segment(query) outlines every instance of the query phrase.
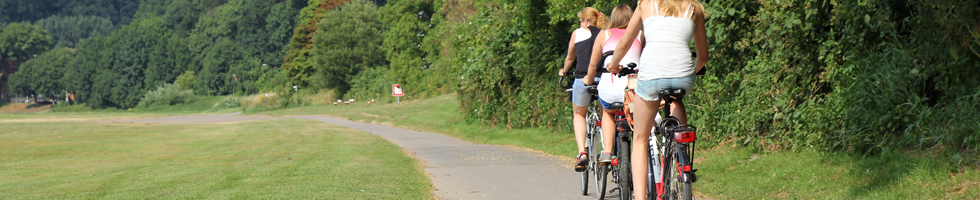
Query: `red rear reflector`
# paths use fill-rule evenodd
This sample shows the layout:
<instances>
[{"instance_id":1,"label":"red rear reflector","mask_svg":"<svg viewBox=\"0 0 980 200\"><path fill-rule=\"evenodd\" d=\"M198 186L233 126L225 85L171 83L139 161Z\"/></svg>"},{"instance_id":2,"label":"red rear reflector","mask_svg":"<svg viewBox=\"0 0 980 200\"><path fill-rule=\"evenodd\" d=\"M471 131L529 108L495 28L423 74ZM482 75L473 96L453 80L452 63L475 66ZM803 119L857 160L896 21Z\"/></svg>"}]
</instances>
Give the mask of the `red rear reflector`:
<instances>
[{"instance_id":1,"label":"red rear reflector","mask_svg":"<svg viewBox=\"0 0 980 200\"><path fill-rule=\"evenodd\" d=\"M695 141L696 139L695 132L676 132L674 138L678 143L691 143Z\"/></svg>"},{"instance_id":2,"label":"red rear reflector","mask_svg":"<svg viewBox=\"0 0 980 200\"><path fill-rule=\"evenodd\" d=\"M612 159L611 164L614 166L618 165L618 159Z\"/></svg>"},{"instance_id":3,"label":"red rear reflector","mask_svg":"<svg viewBox=\"0 0 980 200\"><path fill-rule=\"evenodd\" d=\"M687 165L683 166L683 171L685 172L689 172L691 171L691 167L690 165Z\"/></svg>"}]
</instances>

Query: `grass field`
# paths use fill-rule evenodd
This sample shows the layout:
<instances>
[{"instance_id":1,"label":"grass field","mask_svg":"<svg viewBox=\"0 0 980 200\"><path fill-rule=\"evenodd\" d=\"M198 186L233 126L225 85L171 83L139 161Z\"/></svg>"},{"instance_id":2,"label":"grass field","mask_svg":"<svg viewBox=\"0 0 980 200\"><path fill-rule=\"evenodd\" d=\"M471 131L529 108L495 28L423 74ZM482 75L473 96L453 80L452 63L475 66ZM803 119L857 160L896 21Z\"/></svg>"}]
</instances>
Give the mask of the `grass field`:
<instances>
[{"instance_id":1,"label":"grass field","mask_svg":"<svg viewBox=\"0 0 980 200\"><path fill-rule=\"evenodd\" d=\"M713 148L698 150L696 164L699 170L699 182L695 183L696 192L714 199L938 199L980 199L980 175L975 164L962 166L951 165L947 157L914 152L888 153L878 156L865 157L844 152L834 153L808 151L800 152L766 152L748 147L721 145ZM479 124L466 124L458 112L458 102L453 95L444 95L436 98L405 102L401 105L388 104L370 105L359 103L346 106L324 106L293 108L262 112L257 114L274 116L297 115L326 115L345 118L350 120L395 126L422 131L437 132L480 143L517 146L541 151L570 158L574 156L575 146L571 133L558 133L544 129L514 129L494 128Z\"/></svg>"},{"instance_id":2,"label":"grass field","mask_svg":"<svg viewBox=\"0 0 980 200\"><path fill-rule=\"evenodd\" d=\"M99 120L114 118L146 117L154 114L102 113L78 114L49 114L0 115L0 199L296 199L432 199L432 187L417 161L407 155L398 147L379 137L358 131L308 120L286 119L232 123L183 125L151 125L140 123L110 123Z\"/></svg>"}]
</instances>

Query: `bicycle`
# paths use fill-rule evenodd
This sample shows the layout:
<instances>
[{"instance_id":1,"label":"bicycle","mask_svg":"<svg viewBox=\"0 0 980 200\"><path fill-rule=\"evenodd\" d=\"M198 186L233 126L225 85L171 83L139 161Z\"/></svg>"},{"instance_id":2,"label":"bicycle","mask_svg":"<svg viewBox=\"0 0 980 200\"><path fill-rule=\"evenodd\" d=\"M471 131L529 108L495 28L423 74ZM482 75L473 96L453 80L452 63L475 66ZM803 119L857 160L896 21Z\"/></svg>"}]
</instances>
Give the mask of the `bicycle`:
<instances>
[{"instance_id":1,"label":"bicycle","mask_svg":"<svg viewBox=\"0 0 980 200\"><path fill-rule=\"evenodd\" d=\"M598 102L598 92L594 86L587 86L586 91L590 93L591 97L586 116L586 126L585 149L588 155L589 161L585 170L581 172L581 185L582 195L588 195L588 184L590 171L594 176L596 191L596 195L601 199L605 195L604 191L606 187L606 181L604 177L600 177L601 171L595 171L600 169L598 159L598 157L601 152L601 134L597 126L599 119L598 113L600 106ZM573 78L567 81L563 78L574 74L570 71L558 79L558 87L565 89L565 92L569 93L569 100L571 101L572 84L575 79Z\"/></svg>"},{"instance_id":2,"label":"bicycle","mask_svg":"<svg viewBox=\"0 0 980 200\"><path fill-rule=\"evenodd\" d=\"M606 183L605 179L607 173L612 172L613 182L616 182L618 186L609 192L613 192L618 190L620 199L624 200L628 200L632 198L632 184L630 160L632 132L632 121L630 117L627 113L631 113L626 105L622 102L612 102L609 109L623 109L614 113L613 117L615 128L614 142L612 147L613 151L613 161L607 165L604 163L600 163L597 169L598 176L597 180L602 180L602 184ZM634 69L627 69L615 75L620 77L625 76L635 79L635 63L629 64ZM605 63L606 58L612 55L614 51L607 51L601 57L598 63ZM603 132L601 130L601 119L599 122L598 140L601 140ZM601 74L608 72L605 68L596 68L596 72ZM626 89L627 98L631 98L632 89ZM600 199L604 198L604 194L597 195ZM600 190L600 193L604 193L604 190Z\"/></svg>"},{"instance_id":3,"label":"bicycle","mask_svg":"<svg viewBox=\"0 0 980 200\"><path fill-rule=\"evenodd\" d=\"M658 125L649 139L648 179L646 199L653 200L658 198L666 200L682 198L689 200L693 198L691 183L695 182L697 169L693 169L693 156L696 137L696 127L689 125L681 125L676 117L671 116L670 105L675 100L682 99L685 94L683 89L661 91L659 95L664 101L661 108L667 117L658 121ZM635 95L636 69L636 63L631 63L616 75L621 76L630 76L630 83L623 103L612 103L611 108L623 108L623 110L616 113L617 136L616 143L619 158L629 158L631 151L631 137L633 120L630 108L633 103ZM619 169L613 168L619 175L618 180L622 200L632 199L632 171L629 159L619 159L617 164ZM658 178L662 183L662 193L656 191L655 185ZM703 68L697 75L705 73ZM659 178L656 174L660 174Z\"/></svg>"},{"instance_id":4,"label":"bicycle","mask_svg":"<svg viewBox=\"0 0 980 200\"><path fill-rule=\"evenodd\" d=\"M666 118L657 125L656 133L662 142L658 144L658 148L662 153L659 167L663 175L653 178L660 178L662 183L662 187L663 194L659 195L661 199L682 199L689 200L693 199L692 188L692 183L696 182L697 178L693 163L696 137L696 127L685 124L680 124L677 118L670 115L670 105L673 101L682 99L687 91L682 89L663 90L658 94L665 102L664 111ZM651 156L651 161L650 166L654 166L654 156Z\"/></svg>"}]
</instances>

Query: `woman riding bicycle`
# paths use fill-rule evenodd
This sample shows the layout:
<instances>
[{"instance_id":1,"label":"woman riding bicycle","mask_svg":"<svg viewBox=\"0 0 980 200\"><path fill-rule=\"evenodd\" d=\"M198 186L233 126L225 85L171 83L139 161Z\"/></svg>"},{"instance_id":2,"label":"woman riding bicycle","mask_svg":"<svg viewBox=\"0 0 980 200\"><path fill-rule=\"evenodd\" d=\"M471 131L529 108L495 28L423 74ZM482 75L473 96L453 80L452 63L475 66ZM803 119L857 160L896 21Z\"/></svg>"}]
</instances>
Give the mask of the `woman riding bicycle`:
<instances>
[{"instance_id":1,"label":"woman riding bicycle","mask_svg":"<svg viewBox=\"0 0 980 200\"><path fill-rule=\"evenodd\" d=\"M695 72L701 69L708 61L708 52L705 28L705 11L702 4L696 0L641 0L638 5L622 39L617 46L611 62L619 64L632 44L630 42L642 30L647 41L640 56L636 94L642 101L635 102L634 123L635 131L633 141L647 141L654 126L654 116L659 110L659 92L668 89L684 89L688 92L692 92L695 82ZM648 143L638 142L633 145L631 161L634 177L646 177L648 164ZM637 178L633 180L634 197L638 199L646 197L647 179ZM682 100L672 102L672 112L682 125L688 123ZM697 60L691 60L690 45L693 38L697 55ZM622 65L612 67L611 71L616 72L622 69Z\"/></svg>"},{"instance_id":2,"label":"woman riding bicycle","mask_svg":"<svg viewBox=\"0 0 980 200\"><path fill-rule=\"evenodd\" d=\"M611 109L611 103L619 102L623 102L628 81L626 77L618 77L608 72L600 74L602 75L597 87L600 103L603 107L602 121L602 136L603 150L598 159L599 162L607 163L611 162L613 142L615 135L615 126L613 118L616 112L621 109ZM583 80L586 85L591 85L597 73L595 69L603 53L614 50L624 34L629 21L632 17L633 11L628 5L622 4L614 8L611 15L608 29L601 31L597 37L594 44L591 61L589 65L588 73ZM622 65L639 62L642 45L645 38L641 35L638 39L633 39L630 47L619 64ZM607 59L601 66L606 67L611 60Z\"/></svg>"},{"instance_id":3,"label":"woman riding bicycle","mask_svg":"<svg viewBox=\"0 0 980 200\"><path fill-rule=\"evenodd\" d=\"M563 69L559 70L559 76L565 76L565 72L568 71L572 63L576 61L575 78L572 94L573 112L573 123L574 131L579 153L575 165L575 171L581 172L585 170L588 162L588 158L585 148L586 126L586 121L585 116L587 112L587 107L591 100L591 96L583 82L582 79L586 74L592 53L592 48L596 37L600 30L597 26L604 27L606 22L605 16L593 7L586 7L578 13L580 28L574 31L569 42L569 46L568 53L565 60Z\"/></svg>"}]
</instances>

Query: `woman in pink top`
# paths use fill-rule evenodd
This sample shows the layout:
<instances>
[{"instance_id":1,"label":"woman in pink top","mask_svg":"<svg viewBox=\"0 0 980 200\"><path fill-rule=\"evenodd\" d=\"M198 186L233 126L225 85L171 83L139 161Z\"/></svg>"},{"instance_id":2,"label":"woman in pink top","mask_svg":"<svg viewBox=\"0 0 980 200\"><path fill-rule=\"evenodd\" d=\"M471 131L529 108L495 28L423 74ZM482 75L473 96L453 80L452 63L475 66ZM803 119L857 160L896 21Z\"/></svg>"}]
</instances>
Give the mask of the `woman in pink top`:
<instances>
[{"instance_id":1,"label":"woman in pink top","mask_svg":"<svg viewBox=\"0 0 980 200\"><path fill-rule=\"evenodd\" d=\"M615 136L615 127L613 117L619 109L611 109L611 103L624 101L625 91L628 81L626 77L617 77L607 72L608 73L602 73L597 88L599 96L599 102L603 105L602 124L602 133L603 150L597 161L607 163L611 162L612 152L613 141ZM583 80L586 85L591 85L597 73L595 69L599 65L603 67L616 66L607 64L612 60L607 59L605 63L597 63L600 59L603 53L614 50L626 31L626 27L632 17L633 11L628 5L623 4L614 8L611 15L608 28L600 32L596 38L592 52L588 73ZM644 38L641 34L639 38L633 39L630 47L625 56L619 64L624 65L631 63L638 63L640 58L640 53Z\"/></svg>"},{"instance_id":2,"label":"woman in pink top","mask_svg":"<svg viewBox=\"0 0 980 200\"><path fill-rule=\"evenodd\" d=\"M638 80L636 94L642 101L635 101L634 118L634 141L648 141L654 124L655 115L659 109L659 92L666 89L685 89L688 93L692 92L695 81L694 73L702 68L708 61L708 51L705 27L705 11L703 5L697 0L640 0L623 38L618 45L612 59L612 63L619 63L632 45L628 41L636 37L642 30L646 40L638 68ZM633 146L631 158L633 177L646 177L648 172L649 144L644 142L636 142ZM638 199L646 198L647 180L643 178L633 178L634 197ZM678 100L672 104L672 112L682 124L688 124L682 101ZM696 60L690 59L690 46L692 39L698 56ZM616 72L622 69L622 65L612 67L611 71Z\"/></svg>"}]
</instances>

